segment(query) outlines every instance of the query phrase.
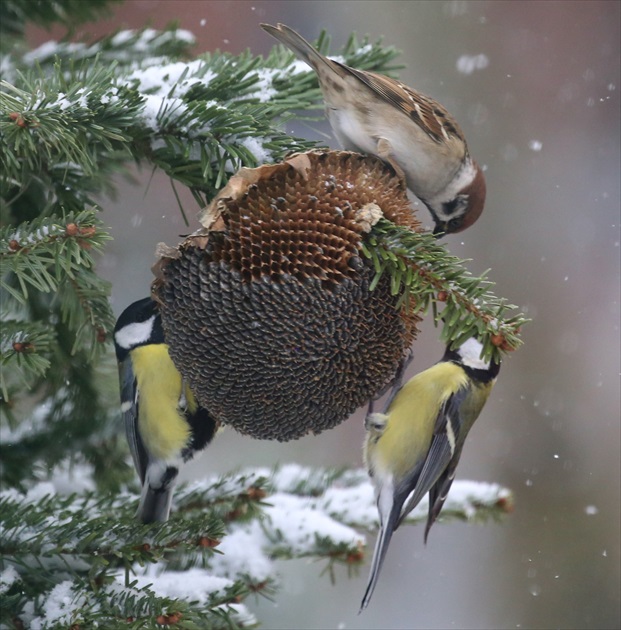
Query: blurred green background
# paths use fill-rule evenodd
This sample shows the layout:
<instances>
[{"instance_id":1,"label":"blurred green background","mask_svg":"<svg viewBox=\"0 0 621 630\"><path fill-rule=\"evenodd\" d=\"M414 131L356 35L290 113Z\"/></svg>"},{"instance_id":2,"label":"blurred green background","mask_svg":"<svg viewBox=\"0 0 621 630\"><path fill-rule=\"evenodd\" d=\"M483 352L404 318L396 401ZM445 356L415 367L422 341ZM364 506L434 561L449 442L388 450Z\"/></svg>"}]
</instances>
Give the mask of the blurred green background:
<instances>
[{"instance_id":1,"label":"blurred green background","mask_svg":"<svg viewBox=\"0 0 621 630\"><path fill-rule=\"evenodd\" d=\"M502 524L482 526L456 524L436 526L424 548L422 528L401 528L394 538L373 600L365 614L356 615L367 577L368 564L351 580L340 570L334 587L317 563L281 562L283 585L274 602L262 599L247 602L267 628L620 628L620 447L619 390L620 54L620 3L590 0L583 2L404 2L309 2L177 0L131 0L115 9L114 19L84 26L78 33L104 34L115 28L162 27L174 19L197 36L196 53L213 50L267 52L274 42L257 25L282 21L313 39L325 28L339 47L353 30L402 49L402 81L440 100L456 117L467 135L473 156L487 169L488 201L482 219L466 233L445 240L454 254L470 259L474 274L491 267L497 290L535 319L524 331L525 347L505 362L498 385L467 442L458 477L501 483L515 490L515 511ZM144 171L134 186L120 179L118 200L102 199L103 219L115 236L98 268L113 284L114 311L147 294L156 242L176 243L197 225L185 226L167 178ZM186 478L248 465L270 465L292 461L321 466L361 465L362 410L334 431L286 444L253 441L228 429L187 472ZM442 355L437 332L428 322L423 327L410 373L425 369ZM296 133L333 143L327 124L298 124ZM35 45L61 33L30 30L29 41ZM194 202L185 194L186 209Z\"/></svg>"}]
</instances>

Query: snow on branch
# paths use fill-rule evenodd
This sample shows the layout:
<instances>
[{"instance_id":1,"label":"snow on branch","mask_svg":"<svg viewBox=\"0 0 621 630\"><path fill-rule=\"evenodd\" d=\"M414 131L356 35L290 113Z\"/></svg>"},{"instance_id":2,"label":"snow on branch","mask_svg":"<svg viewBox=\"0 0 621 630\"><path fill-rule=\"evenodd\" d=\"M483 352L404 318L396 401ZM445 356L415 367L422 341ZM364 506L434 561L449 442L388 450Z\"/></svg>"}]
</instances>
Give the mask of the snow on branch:
<instances>
[{"instance_id":1,"label":"snow on branch","mask_svg":"<svg viewBox=\"0 0 621 630\"><path fill-rule=\"evenodd\" d=\"M138 497L126 493L103 498L92 493L65 496L56 493L53 483L40 483L25 495L13 489L0 494L3 535L0 549L8 567L0 576L0 583L7 594L19 600L20 618L31 627L47 627L48 622L107 624L118 618L182 619L224 628L225 622L241 628L255 623L242 601L251 593L269 594L278 581L275 559L310 557L327 560L331 574L336 563L350 568L362 565L365 553L365 537L357 529L374 530L377 525L377 512L372 487L364 470L321 470L290 464L273 470L260 468L191 483L178 489L175 510L167 525L140 525L134 517ZM455 481L442 516L466 521L494 519L511 510L511 492L495 484ZM30 599L24 586L56 572L61 557L64 579L38 598ZM424 521L426 506L422 502L407 522Z\"/></svg>"}]
</instances>

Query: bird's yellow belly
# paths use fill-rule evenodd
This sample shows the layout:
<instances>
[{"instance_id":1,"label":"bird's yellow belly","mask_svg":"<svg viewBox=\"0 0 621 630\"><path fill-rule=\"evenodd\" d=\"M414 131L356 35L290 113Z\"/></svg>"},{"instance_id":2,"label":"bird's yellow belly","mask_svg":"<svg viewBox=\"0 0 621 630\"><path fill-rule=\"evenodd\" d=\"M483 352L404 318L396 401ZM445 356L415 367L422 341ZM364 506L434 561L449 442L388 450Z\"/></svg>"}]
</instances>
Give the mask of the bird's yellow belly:
<instances>
[{"instance_id":1,"label":"bird's yellow belly","mask_svg":"<svg viewBox=\"0 0 621 630\"><path fill-rule=\"evenodd\" d=\"M370 455L370 462L379 474L393 474L398 480L411 472L416 463L424 459L430 447L439 413L445 401L467 383L467 377L463 369L451 363L443 362L436 365L417 376L404 385L393 402L389 411L386 427L376 447Z\"/></svg>"},{"instance_id":2,"label":"bird's yellow belly","mask_svg":"<svg viewBox=\"0 0 621 630\"><path fill-rule=\"evenodd\" d=\"M190 437L190 427L177 406L181 395L182 379L169 356L167 348L164 344L139 347L131 352L131 358L138 376L139 402L139 410L138 425L141 437L149 453L154 457L166 460L179 456L180 451L187 445Z\"/></svg>"}]
</instances>

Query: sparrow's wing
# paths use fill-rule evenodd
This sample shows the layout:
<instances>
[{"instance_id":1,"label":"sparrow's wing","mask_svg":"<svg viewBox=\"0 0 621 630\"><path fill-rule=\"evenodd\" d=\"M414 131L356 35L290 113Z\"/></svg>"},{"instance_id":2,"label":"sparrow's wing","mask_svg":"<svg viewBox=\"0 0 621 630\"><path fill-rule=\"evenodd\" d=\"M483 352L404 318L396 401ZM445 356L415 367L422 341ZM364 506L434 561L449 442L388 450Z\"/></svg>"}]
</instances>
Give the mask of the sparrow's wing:
<instances>
[{"instance_id":1,"label":"sparrow's wing","mask_svg":"<svg viewBox=\"0 0 621 630\"><path fill-rule=\"evenodd\" d=\"M148 459L147 453L139 433L138 427L139 407L139 393L135 376L132 364L131 357L127 356L119 365L120 386L121 394L121 409L125 427L128 443L135 467L139 475L142 484L144 483Z\"/></svg>"},{"instance_id":2,"label":"sparrow's wing","mask_svg":"<svg viewBox=\"0 0 621 630\"><path fill-rule=\"evenodd\" d=\"M436 143L442 143L454 136L464 142L463 133L448 111L436 101L391 78L366 71L361 71L339 64L352 75L362 82L381 98L391 104L409 117Z\"/></svg>"},{"instance_id":3,"label":"sparrow's wing","mask_svg":"<svg viewBox=\"0 0 621 630\"><path fill-rule=\"evenodd\" d=\"M452 464L452 460L457 457L454 463L455 468L461 452L461 444L460 435L463 422L459 410L464 398L467 393L467 388L461 388L454 394L450 396L442 406L437 417L432 440L427 456L419 473L411 479L410 485L412 493L402 509L398 525L415 508L422 499L435 485Z\"/></svg>"}]
</instances>

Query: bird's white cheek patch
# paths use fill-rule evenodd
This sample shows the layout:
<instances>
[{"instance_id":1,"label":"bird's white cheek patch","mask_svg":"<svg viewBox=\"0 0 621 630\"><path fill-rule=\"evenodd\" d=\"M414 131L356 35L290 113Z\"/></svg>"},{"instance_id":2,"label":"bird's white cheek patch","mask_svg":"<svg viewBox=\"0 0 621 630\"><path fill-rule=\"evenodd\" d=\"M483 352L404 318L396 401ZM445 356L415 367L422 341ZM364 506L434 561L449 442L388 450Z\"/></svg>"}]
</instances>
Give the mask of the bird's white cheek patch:
<instances>
[{"instance_id":1,"label":"bird's white cheek patch","mask_svg":"<svg viewBox=\"0 0 621 630\"><path fill-rule=\"evenodd\" d=\"M142 343L145 343L150 338L153 328L155 316L153 316L144 322L132 323L125 326L115 333L115 341L121 348L130 349Z\"/></svg>"},{"instance_id":2,"label":"bird's white cheek patch","mask_svg":"<svg viewBox=\"0 0 621 630\"><path fill-rule=\"evenodd\" d=\"M467 161L461 168L449 185L444 188L441 193L426 201L435 209L440 219L447 220L455 215L445 215L441 210L444 203L453 201L458 194L467 186L471 184L477 173L475 165L472 161Z\"/></svg>"},{"instance_id":3,"label":"bird's white cheek patch","mask_svg":"<svg viewBox=\"0 0 621 630\"><path fill-rule=\"evenodd\" d=\"M489 361L483 361L480 357L483 347L479 341L473 338L469 338L459 349L458 352L462 359L463 364L474 369L488 370L490 366Z\"/></svg>"}]
</instances>

